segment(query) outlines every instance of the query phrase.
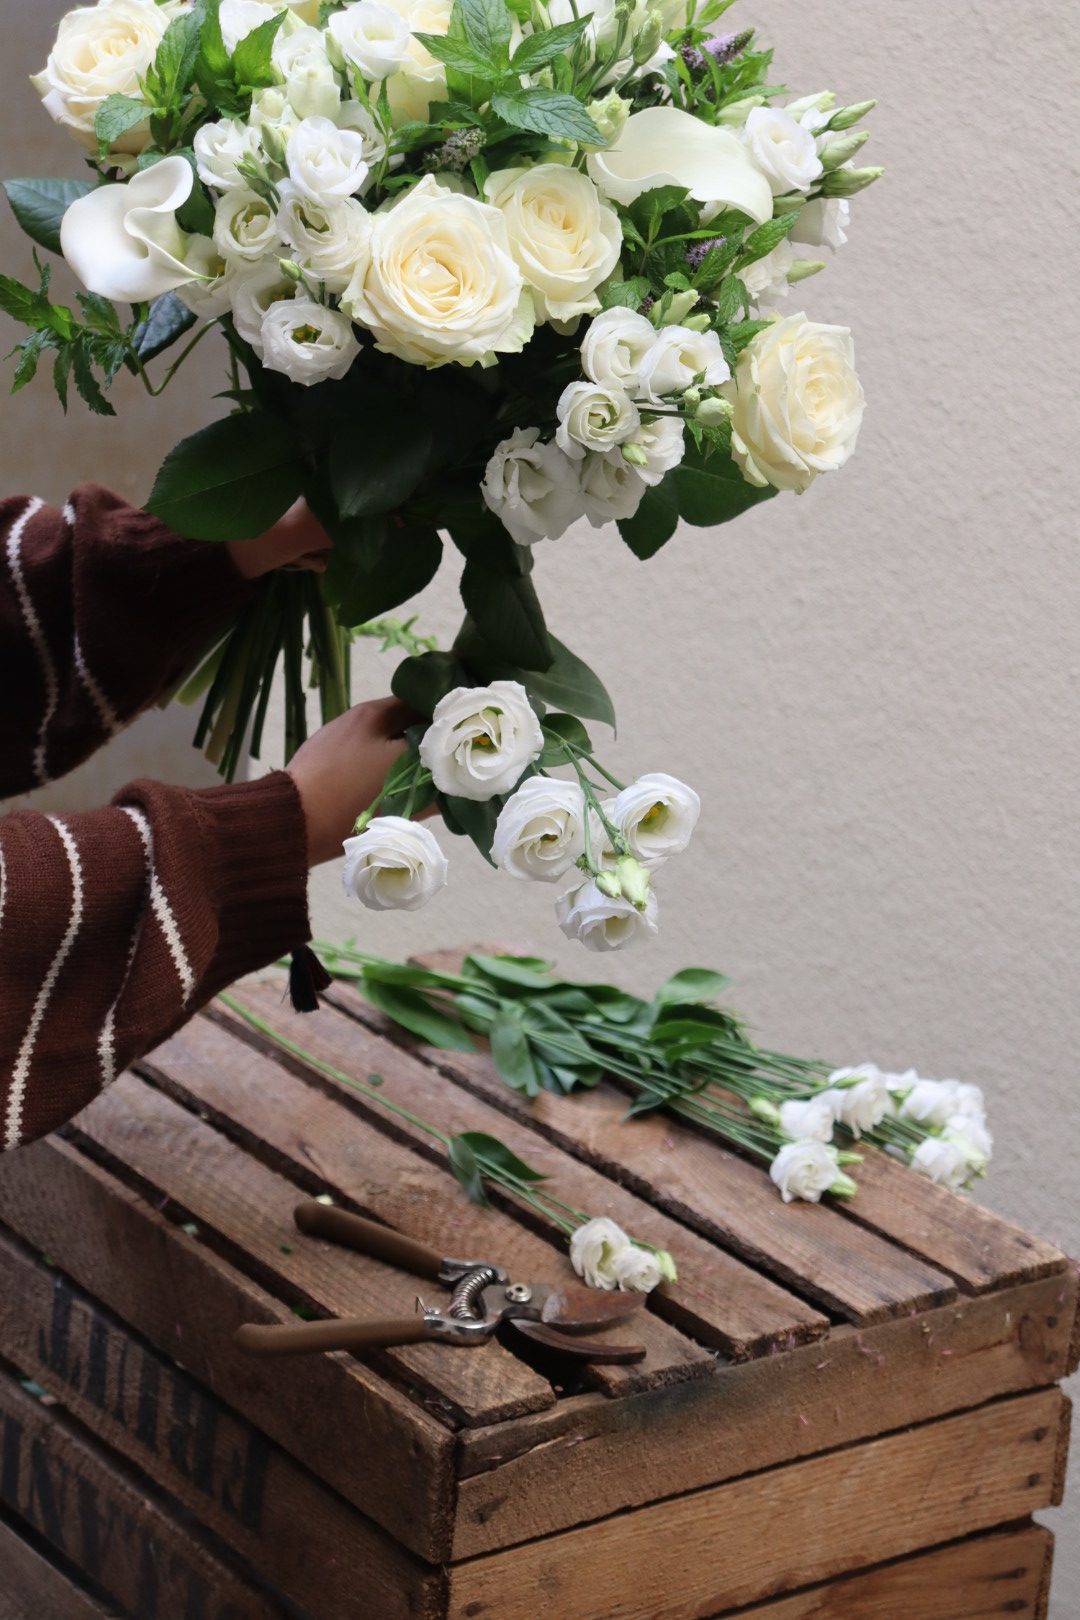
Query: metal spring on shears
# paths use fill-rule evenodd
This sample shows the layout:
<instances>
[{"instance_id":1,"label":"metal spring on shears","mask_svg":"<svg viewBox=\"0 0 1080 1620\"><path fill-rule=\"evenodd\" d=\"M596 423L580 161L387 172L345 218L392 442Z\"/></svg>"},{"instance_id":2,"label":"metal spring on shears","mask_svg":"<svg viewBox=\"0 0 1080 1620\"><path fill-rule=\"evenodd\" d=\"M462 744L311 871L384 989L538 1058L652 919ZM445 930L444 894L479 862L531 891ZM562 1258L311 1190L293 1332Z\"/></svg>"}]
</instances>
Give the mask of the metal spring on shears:
<instances>
[{"instance_id":1,"label":"metal spring on shears","mask_svg":"<svg viewBox=\"0 0 1080 1620\"><path fill-rule=\"evenodd\" d=\"M469 1273L461 1279L454 1290L447 1314L451 1319L468 1321L481 1319L482 1313L477 1307L477 1303L486 1288L498 1281L498 1274L492 1267L482 1267Z\"/></svg>"}]
</instances>

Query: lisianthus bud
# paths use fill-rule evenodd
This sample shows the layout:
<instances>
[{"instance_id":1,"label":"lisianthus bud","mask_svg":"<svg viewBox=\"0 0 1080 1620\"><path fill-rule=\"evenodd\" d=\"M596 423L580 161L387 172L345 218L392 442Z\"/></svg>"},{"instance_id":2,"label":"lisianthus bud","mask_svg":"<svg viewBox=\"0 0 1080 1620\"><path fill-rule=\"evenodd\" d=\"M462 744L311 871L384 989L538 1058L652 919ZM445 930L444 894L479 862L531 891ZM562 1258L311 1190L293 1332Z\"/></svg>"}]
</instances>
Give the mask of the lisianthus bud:
<instances>
[{"instance_id":1,"label":"lisianthus bud","mask_svg":"<svg viewBox=\"0 0 1080 1620\"><path fill-rule=\"evenodd\" d=\"M654 1250L654 1256L660 1269L663 1279L675 1283L678 1279L677 1267L673 1257L669 1251L663 1250Z\"/></svg>"},{"instance_id":2,"label":"lisianthus bud","mask_svg":"<svg viewBox=\"0 0 1080 1620\"><path fill-rule=\"evenodd\" d=\"M779 1128L781 1123L781 1117L779 1109L765 1097L757 1097L750 1100L749 1105L750 1110L753 1115L768 1125Z\"/></svg>"},{"instance_id":3,"label":"lisianthus bud","mask_svg":"<svg viewBox=\"0 0 1080 1620\"><path fill-rule=\"evenodd\" d=\"M663 22L659 12L652 11L634 42L633 59L635 66L642 66L651 60L658 50L663 38Z\"/></svg>"},{"instance_id":4,"label":"lisianthus bud","mask_svg":"<svg viewBox=\"0 0 1080 1620\"><path fill-rule=\"evenodd\" d=\"M635 467L648 467L648 457L640 445L628 441L621 446L622 454L625 460Z\"/></svg>"},{"instance_id":5,"label":"lisianthus bud","mask_svg":"<svg viewBox=\"0 0 1080 1620\"><path fill-rule=\"evenodd\" d=\"M690 288L689 290L672 293L670 304L666 305L660 318L660 326L670 326L684 324L685 317L693 310L700 300L699 293Z\"/></svg>"},{"instance_id":6,"label":"lisianthus bud","mask_svg":"<svg viewBox=\"0 0 1080 1620\"><path fill-rule=\"evenodd\" d=\"M727 104L719 110L716 116L717 124L742 128L750 112L759 107L765 105L765 97L760 95L750 95L736 102Z\"/></svg>"},{"instance_id":7,"label":"lisianthus bud","mask_svg":"<svg viewBox=\"0 0 1080 1620\"><path fill-rule=\"evenodd\" d=\"M838 132L846 130L852 127L873 111L877 104L877 100L867 100L838 110L831 119L827 129L833 132Z\"/></svg>"},{"instance_id":8,"label":"lisianthus bud","mask_svg":"<svg viewBox=\"0 0 1080 1620\"><path fill-rule=\"evenodd\" d=\"M616 871L622 895L639 911L644 911L649 899L651 881L649 872L634 856L624 855L617 860Z\"/></svg>"},{"instance_id":9,"label":"lisianthus bud","mask_svg":"<svg viewBox=\"0 0 1080 1620\"><path fill-rule=\"evenodd\" d=\"M796 259L789 268L786 279L790 285L794 285L819 273L826 268L825 261L815 261L807 259Z\"/></svg>"},{"instance_id":10,"label":"lisianthus bud","mask_svg":"<svg viewBox=\"0 0 1080 1620\"><path fill-rule=\"evenodd\" d=\"M595 880L596 886L604 896L610 899L619 899L623 898L621 882L615 872L608 870L600 873Z\"/></svg>"},{"instance_id":11,"label":"lisianthus bud","mask_svg":"<svg viewBox=\"0 0 1080 1620\"><path fill-rule=\"evenodd\" d=\"M830 1186L829 1191L833 1196L845 1198L854 1198L858 1192L858 1185L853 1179L845 1173L840 1173Z\"/></svg>"},{"instance_id":12,"label":"lisianthus bud","mask_svg":"<svg viewBox=\"0 0 1080 1620\"><path fill-rule=\"evenodd\" d=\"M807 113L815 112L819 113L830 112L835 105L837 97L835 92L829 90L805 96L787 104L784 110L797 121L803 119Z\"/></svg>"},{"instance_id":13,"label":"lisianthus bud","mask_svg":"<svg viewBox=\"0 0 1080 1620\"><path fill-rule=\"evenodd\" d=\"M295 283L299 283L304 279L300 266L292 260L284 259L278 259L278 265L282 275L287 280Z\"/></svg>"},{"instance_id":14,"label":"lisianthus bud","mask_svg":"<svg viewBox=\"0 0 1080 1620\"><path fill-rule=\"evenodd\" d=\"M594 100L587 105L586 110L607 145L614 145L626 124L630 111L630 104L613 91L603 98Z\"/></svg>"},{"instance_id":15,"label":"lisianthus bud","mask_svg":"<svg viewBox=\"0 0 1080 1620\"><path fill-rule=\"evenodd\" d=\"M685 406L688 411L697 415L703 402L700 389L693 386L684 391L682 398Z\"/></svg>"},{"instance_id":16,"label":"lisianthus bud","mask_svg":"<svg viewBox=\"0 0 1080 1620\"><path fill-rule=\"evenodd\" d=\"M842 168L825 173L819 193L825 197L850 197L864 190L882 177L886 170L882 167L858 168Z\"/></svg>"},{"instance_id":17,"label":"lisianthus bud","mask_svg":"<svg viewBox=\"0 0 1080 1620\"><path fill-rule=\"evenodd\" d=\"M682 323L687 329L700 333L707 331L711 325L711 320L709 315L705 313L685 316Z\"/></svg>"},{"instance_id":18,"label":"lisianthus bud","mask_svg":"<svg viewBox=\"0 0 1080 1620\"><path fill-rule=\"evenodd\" d=\"M849 163L870 138L870 131L860 130L847 134L841 134L833 137L826 141L819 152L819 157L825 171L829 172Z\"/></svg>"},{"instance_id":19,"label":"lisianthus bud","mask_svg":"<svg viewBox=\"0 0 1080 1620\"><path fill-rule=\"evenodd\" d=\"M727 399L721 396L716 396L702 400L696 411L696 419L707 426L718 426L724 421L730 419L733 413L734 407Z\"/></svg>"}]
</instances>

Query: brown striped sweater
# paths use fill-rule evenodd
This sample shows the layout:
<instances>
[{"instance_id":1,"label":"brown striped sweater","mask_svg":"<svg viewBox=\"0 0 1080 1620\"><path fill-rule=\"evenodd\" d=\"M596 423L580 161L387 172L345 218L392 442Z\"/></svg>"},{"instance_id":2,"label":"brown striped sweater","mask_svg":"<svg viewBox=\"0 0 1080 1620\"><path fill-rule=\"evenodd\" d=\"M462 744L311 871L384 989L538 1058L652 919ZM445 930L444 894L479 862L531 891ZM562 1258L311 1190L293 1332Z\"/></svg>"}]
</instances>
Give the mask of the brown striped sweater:
<instances>
[{"instance_id":1,"label":"brown striped sweater","mask_svg":"<svg viewBox=\"0 0 1080 1620\"><path fill-rule=\"evenodd\" d=\"M298 794L288 774L276 773L252 783L193 791L144 780L129 785L105 809L61 816L25 811L0 817L0 1151L25 1144L71 1118L129 1063L162 1040L223 986L308 938L306 830ZM22 498L0 504L0 799L62 776L173 685L249 591L223 548L180 539L99 487L81 487L63 511Z\"/></svg>"}]
</instances>

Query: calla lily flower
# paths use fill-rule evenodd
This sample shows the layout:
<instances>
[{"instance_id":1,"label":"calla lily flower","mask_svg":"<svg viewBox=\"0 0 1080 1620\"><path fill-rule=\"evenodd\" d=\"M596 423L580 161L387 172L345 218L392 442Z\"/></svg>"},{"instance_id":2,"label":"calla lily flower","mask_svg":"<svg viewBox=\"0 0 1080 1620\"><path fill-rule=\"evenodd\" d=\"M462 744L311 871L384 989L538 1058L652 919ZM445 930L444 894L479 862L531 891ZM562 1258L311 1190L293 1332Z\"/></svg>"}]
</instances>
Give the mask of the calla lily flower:
<instances>
[{"instance_id":1,"label":"calla lily flower","mask_svg":"<svg viewBox=\"0 0 1080 1620\"><path fill-rule=\"evenodd\" d=\"M677 108L658 106L631 115L613 146L591 153L587 160L588 172L603 194L626 207L645 192L668 184L686 188L694 199L716 212L725 207L741 210L761 225L773 216L773 192L768 180L754 162L742 140L731 130L707 124Z\"/></svg>"},{"instance_id":2,"label":"calla lily flower","mask_svg":"<svg viewBox=\"0 0 1080 1620\"><path fill-rule=\"evenodd\" d=\"M61 226L62 253L78 278L89 291L118 302L144 303L199 278L199 270L184 261L189 239L177 224L176 212L191 196L195 175L186 159L174 155L135 175L129 183L104 185L75 201L67 210Z\"/></svg>"}]
</instances>

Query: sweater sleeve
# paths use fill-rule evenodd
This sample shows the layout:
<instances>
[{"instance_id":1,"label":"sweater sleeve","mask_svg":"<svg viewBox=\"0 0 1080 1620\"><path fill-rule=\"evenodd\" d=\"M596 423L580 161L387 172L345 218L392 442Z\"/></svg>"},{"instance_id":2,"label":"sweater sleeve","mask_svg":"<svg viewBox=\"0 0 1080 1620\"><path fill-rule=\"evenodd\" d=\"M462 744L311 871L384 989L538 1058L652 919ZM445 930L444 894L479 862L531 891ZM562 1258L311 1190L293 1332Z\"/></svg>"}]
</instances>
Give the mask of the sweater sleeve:
<instances>
[{"instance_id":1,"label":"sweater sleeve","mask_svg":"<svg viewBox=\"0 0 1080 1620\"><path fill-rule=\"evenodd\" d=\"M222 987L307 940L305 819L297 790L287 773L275 773L255 782L192 791L144 781L132 784L106 809L63 817L22 811L0 819L0 1150L17 1148L72 1118L128 1064L164 1039Z\"/></svg>"},{"instance_id":2,"label":"sweater sleeve","mask_svg":"<svg viewBox=\"0 0 1080 1620\"><path fill-rule=\"evenodd\" d=\"M152 518L98 486L80 487L62 511L34 499L0 501L0 675L7 698L0 708L0 798L26 791L65 774L181 679L231 612L249 600L253 587L241 579L224 546L181 539Z\"/></svg>"}]
</instances>

